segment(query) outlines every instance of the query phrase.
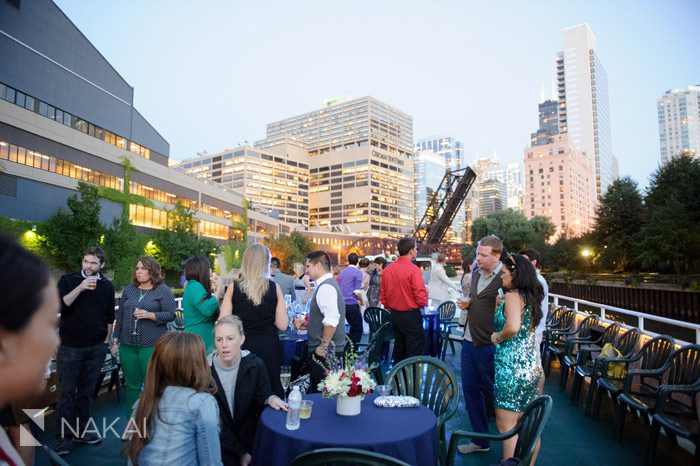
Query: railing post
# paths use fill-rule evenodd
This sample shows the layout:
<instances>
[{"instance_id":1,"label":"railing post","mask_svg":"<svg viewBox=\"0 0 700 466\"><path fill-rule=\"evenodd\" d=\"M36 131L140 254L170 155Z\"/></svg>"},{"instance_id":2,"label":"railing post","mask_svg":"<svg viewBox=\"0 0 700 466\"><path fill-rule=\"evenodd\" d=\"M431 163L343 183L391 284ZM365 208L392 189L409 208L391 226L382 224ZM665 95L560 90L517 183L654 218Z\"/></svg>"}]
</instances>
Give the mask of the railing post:
<instances>
[{"instance_id":1,"label":"railing post","mask_svg":"<svg viewBox=\"0 0 700 466\"><path fill-rule=\"evenodd\" d=\"M578 300L576 299L574 299L574 309L577 314L578 312Z\"/></svg>"},{"instance_id":2,"label":"railing post","mask_svg":"<svg viewBox=\"0 0 700 466\"><path fill-rule=\"evenodd\" d=\"M700 343L700 329L696 329L696 342L695 342L696 344Z\"/></svg>"},{"instance_id":3,"label":"railing post","mask_svg":"<svg viewBox=\"0 0 700 466\"><path fill-rule=\"evenodd\" d=\"M601 319L606 319L606 308L602 306L600 307L601 311Z\"/></svg>"}]
</instances>

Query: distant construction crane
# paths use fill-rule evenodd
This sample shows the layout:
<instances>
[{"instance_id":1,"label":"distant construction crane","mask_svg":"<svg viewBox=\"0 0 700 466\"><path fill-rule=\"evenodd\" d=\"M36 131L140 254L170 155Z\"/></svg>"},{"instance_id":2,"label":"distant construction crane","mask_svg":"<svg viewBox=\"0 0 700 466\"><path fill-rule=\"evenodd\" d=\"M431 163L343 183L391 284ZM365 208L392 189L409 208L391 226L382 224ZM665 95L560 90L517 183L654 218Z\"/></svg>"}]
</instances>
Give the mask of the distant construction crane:
<instances>
[{"instance_id":1,"label":"distant construction crane","mask_svg":"<svg viewBox=\"0 0 700 466\"><path fill-rule=\"evenodd\" d=\"M459 209L476 179L476 173L469 167L447 171L440 185L430 198L426 210L413 235L422 245L437 245L442 242Z\"/></svg>"}]
</instances>

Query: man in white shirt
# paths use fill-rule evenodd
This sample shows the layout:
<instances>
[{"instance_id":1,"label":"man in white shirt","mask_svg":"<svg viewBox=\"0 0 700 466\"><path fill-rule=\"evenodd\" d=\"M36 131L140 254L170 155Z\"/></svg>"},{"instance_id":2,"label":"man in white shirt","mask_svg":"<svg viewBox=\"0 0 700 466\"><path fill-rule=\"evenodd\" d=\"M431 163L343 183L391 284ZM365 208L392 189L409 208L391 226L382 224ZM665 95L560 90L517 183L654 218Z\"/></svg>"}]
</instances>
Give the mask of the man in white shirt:
<instances>
[{"instance_id":1,"label":"man in white shirt","mask_svg":"<svg viewBox=\"0 0 700 466\"><path fill-rule=\"evenodd\" d=\"M311 299L308 328L308 351L307 360L309 367L311 382L310 392L316 392L318 383L322 381L325 361L331 345L337 359L342 357L345 345L345 305L342 293L330 270L331 265L329 255L322 251L316 251L307 255L306 269L310 279L314 281L316 285Z\"/></svg>"}]
</instances>

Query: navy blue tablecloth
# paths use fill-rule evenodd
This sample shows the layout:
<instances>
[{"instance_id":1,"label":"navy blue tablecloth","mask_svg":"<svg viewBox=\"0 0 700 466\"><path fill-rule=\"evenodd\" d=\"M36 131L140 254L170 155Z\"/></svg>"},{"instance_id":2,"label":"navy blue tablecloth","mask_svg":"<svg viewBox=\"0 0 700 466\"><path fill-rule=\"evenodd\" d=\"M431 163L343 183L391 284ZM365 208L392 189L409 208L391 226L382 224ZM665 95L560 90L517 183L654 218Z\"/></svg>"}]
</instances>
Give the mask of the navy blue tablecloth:
<instances>
[{"instance_id":1,"label":"navy blue tablecloth","mask_svg":"<svg viewBox=\"0 0 700 466\"><path fill-rule=\"evenodd\" d=\"M292 361L292 356L298 356L302 361L305 357L308 340L307 334L299 335L296 329L280 332L280 339L283 351L283 360L285 365L290 365Z\"/></svg>"},{"instance_id":2,"label":"navy blue tablecloth","mask_svg":"<svg viewBox=\"0 0 700 466\"><path fill-rule=\"evenodd\" d=\"M439 357L440 335L440 323L439 314L434 310L429 310L426 308L422 308L421 313L423 318L424 338L425 347L424 348L424 354L430 356Z\"/></svg>"},{"instance_id":3,"label":"navy blue tablecloth","mask_svg":"<svg viewBox=\"0 0 700 466\"><path fill-rule=\"evenodd\" d=\"M385 454L399 459L413 465L426 466L435 464L437 439L436 416L429 410L422 406L415 408L376 408L372 402L377 395L369 394L362 403L361 415L350 417L341 416L336 413L336 399L323 398L320 394L304 396L314 401L311 418L302 420L300 428L294 432L285 429L286 413L268 408L263 412L258 427L252 456L254 465L265 466L287 466L299 454L316 449L333 447L356 448Z\"/></svg>"}]
</instances>

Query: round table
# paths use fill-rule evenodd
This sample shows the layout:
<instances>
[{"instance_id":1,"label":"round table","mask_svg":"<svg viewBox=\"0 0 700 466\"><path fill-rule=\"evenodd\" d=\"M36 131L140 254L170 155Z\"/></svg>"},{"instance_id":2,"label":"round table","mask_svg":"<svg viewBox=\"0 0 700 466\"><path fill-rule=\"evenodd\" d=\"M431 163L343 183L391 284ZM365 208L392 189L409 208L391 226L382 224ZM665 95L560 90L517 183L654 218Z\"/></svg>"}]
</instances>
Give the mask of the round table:
<instances>
[{"instance_id":1,"label":"round table","mask_svg":"<svg viewBox=\"0 0 700 466\"><path fill-rule=\"evenodd\" d=\"M324 398L319 394L304 396L314 402L311 418L302 420L300 428L294 432L285 429L286 413L267 408L262 413L257 431L252 458L255 465L266 465L287 466L299 454L316 449L333 447L354 448L377 452L394 457L413 465L427 466L435 464L437 439L436 416L429 410L422 406L415 408L378 408L373 405L375 394L368 395L362 403L361 415L350 417L336 415L336 400L332 398Z\"/></svg>"},{"instance_id":2,"label":"round table","mask_svg":"<svg viewBox=\"0 0 700 466\"><path fill-rule=\"evenodd\" d=\"M283 360L285 365L291 365L293 356L296 356L302 360L306 357L306 350L308 342L308 338L307 334L300 335L296 329L288 330L290 329L280 332L280 340L283 351Z\"/></svg>"}]
</instances>

